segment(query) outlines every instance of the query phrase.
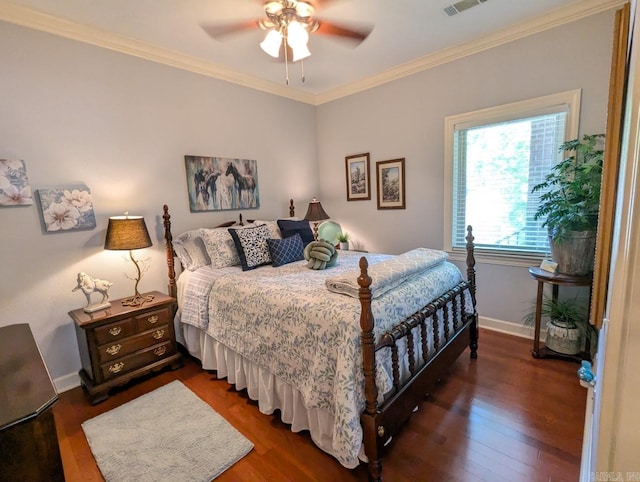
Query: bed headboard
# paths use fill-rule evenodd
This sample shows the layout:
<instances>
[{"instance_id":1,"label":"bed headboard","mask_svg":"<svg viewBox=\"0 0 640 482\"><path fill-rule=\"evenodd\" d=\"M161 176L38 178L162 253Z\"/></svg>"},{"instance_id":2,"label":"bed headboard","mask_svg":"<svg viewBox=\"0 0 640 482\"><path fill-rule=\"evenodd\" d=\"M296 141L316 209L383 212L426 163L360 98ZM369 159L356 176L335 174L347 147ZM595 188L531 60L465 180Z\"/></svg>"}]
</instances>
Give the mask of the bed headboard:
<instances>
[{"instance_id":1,"label":"bed headboard","mask_svg":"<svg viewBox=\"0 0 640 482\"><path fill-rule=\"evenodd\" d=\"M168 294L173 297L177 297L176 275L175 268L176 258L176 254L173 247L173 238L171 230L171 216L169 212L168 204L163 205L163 222L165 246L169 282L168 289ZM243 217L240 212L238 216L238 221L227 221L217 225L214 227L227 227L239 224L244 225ZM289 217L295 217L295 207L293 199L289 199ZM251 223L255 220L248 219L247 222Z\"/></svg>"}]
</instances>

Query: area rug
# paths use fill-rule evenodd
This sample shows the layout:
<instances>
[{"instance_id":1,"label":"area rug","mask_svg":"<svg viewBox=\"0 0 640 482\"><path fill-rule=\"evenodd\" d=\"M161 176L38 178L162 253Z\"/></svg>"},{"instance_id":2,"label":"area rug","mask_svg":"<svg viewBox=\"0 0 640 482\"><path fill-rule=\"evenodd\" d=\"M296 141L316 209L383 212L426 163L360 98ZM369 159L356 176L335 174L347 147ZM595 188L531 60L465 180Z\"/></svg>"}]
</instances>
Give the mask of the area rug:
<instances>
[{"instance_id":1,"label":"area rug","mask_svg":"<svg viewBox=\"0 0 640 482\"><path fill-rule=\"evenodd\" d=\"M166 385L83 423L82 427L99 468L107 482L121 482L125 481L152 482L162 480L203 482L212 480L251 451L253 444L210 407L179 381L174 381Z\"/></svg>"}]
</instances>

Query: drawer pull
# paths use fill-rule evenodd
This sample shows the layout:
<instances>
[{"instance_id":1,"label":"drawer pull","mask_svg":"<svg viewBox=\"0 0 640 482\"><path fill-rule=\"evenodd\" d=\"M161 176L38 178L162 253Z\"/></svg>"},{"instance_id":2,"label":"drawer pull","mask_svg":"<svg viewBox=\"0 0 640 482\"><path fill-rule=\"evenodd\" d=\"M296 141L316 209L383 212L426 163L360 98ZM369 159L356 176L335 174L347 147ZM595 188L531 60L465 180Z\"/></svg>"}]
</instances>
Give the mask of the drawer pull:
<instances>
[{"instance_id":1,"label":"drawer pull","mask_svg":"<svg viewBox=\"0 0 640 482\"><path fill-rule=\"evenodd\" d=\"M152 315L147 318L147 322L150 324L154 324L159 320L159 316L157 315Z\"/></svg>"},{"instance_id":2,"label":"drawer pull","mask_svg":"<svg viewBox=\"0 0 640 482\"><path fill-rule=\"evenodd\" d=\"M152 352L157 356L161 356L165 354L166 350L166 346L162 346L157 348Z\"/></svg>"},{"instance_id":3,"label":"drawer pull","mask_svg":"<svg viewBox=\"0 0 640 482\"><path fill-rule=\"evenodd\" d=\"M113 356L114 355L115 355L119 352L122 347L120 344L116 344L118 345L113 345L106 349L106 353Z\"/></svg>"},{"instance_id":4,"label":"drawer pull","mask_svg":"<svg viewBox=\"0 0 640 482\"><path fill-rule=\"evenodd\" d=\"M110 329L109 332L111 335L116 336L120 334L122 330L123 329L119 326L117 326Z\"/></svg>"},{"instance_id":5,"label":"drawer pull","mask_svg":"<svg viewBox=\"0 0 640 482\"><path fill-rule=\"evenodd\" d=\"M152 333L153 338L157 340L163 338L164 334L164 330L163 329L159 329Z\"/></svg>"},{"instance_id":6,"label":"drawer pull","mask_svg":"<svg viewBox=\"0 0 640 482\"><path fill-rule=\"evenodd\" d=\"M121 371L124 367L124 362L119 362L109 366L108 370L112 373L117 373Z\"/></svg>"}]
</instances>

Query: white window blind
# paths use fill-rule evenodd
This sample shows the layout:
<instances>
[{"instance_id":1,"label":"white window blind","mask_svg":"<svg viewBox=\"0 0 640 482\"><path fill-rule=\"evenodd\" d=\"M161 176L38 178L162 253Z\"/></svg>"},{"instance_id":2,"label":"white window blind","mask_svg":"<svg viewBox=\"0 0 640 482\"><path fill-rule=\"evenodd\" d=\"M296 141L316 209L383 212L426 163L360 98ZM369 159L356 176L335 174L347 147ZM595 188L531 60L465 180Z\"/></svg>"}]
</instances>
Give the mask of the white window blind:
<instances>
[{"instance_id":1,"label":"white window blind","mask_svg":"<svg viewBox=\"0 0 640 482\"><path fill-rule=\"evenodd\" d=\"M456 122L450 123L449 141L451 146L450 187L448 207L449 231L445 244L453 251L465 248L466 225L472 225L477 251L509 256L540 257L549 252L547 230L541 226L543 220L534 220L541 192L531 194L531 188L541 182L563 155L557 150L564 141L577 135L572 102L558 102L531 105L531 100L521 107L517 104L499 108L499 112L474 113L470 117L457 116Z\"/></svg>"}]
</instances>

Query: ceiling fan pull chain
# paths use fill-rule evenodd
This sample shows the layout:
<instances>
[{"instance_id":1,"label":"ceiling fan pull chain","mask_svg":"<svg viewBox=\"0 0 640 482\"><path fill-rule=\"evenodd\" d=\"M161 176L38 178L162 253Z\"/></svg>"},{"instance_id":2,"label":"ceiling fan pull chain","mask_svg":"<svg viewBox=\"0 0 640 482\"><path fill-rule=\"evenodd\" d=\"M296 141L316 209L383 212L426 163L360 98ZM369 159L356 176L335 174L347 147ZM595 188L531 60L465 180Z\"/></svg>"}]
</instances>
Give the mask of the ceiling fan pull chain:
<instances>
[{"instance_id":1,"label":"ceiling fan pull chain","mask_svg":"<svg viewBox=\"0 0 640 482\"><path fill-rule=\"evenodd\" d=\"M287 49L288 45L286 35L283 36L284 42L283 40L284 46L285 67L286 79L286 85L289 85L289 79L288 58Z\"/></svg>"}]
</instances>

